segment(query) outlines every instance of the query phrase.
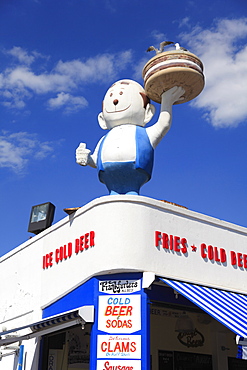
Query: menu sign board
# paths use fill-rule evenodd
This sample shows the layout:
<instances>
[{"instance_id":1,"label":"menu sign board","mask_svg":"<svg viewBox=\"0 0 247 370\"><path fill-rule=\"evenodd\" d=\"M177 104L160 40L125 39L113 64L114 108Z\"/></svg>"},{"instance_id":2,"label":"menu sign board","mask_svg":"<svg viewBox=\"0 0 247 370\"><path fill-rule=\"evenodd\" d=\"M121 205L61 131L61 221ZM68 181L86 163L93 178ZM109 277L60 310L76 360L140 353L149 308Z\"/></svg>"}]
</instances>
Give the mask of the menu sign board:
<instances>
[{"instance_id":1,"label":"menu sign board","mask_svg":"<svg viewBox=\"0 0 247 370\"><path fill-rule=\"evenodd\" d=\"M174 352L170 351L159 350L158 352L159 366L159 370L173 370L173 353Z\"/></svg>"},{"instance_id":2,"label":"menu sign board","mask_svg":"<svg viewBox=\"0 0 247 370\"><path fill-rule=\"evenodd\" d=\"M171 351L159 350L158 354L159 358L159 370L199 370L197 369L204 370L213 370L212 363L212 357L211 355L186 352Z\"/></svg>"},{"instance_id":3,"label":"menu sign board","mask_svg":"<svg viewBox=\"0 0 247 370\"><path fill-rule=\"evenodd\" d=\"M98 335L97 356L99 358L110 358L141 359L141 335L120 336L104 335Z\"/></svg>"},{"instance_id":4,"label":"menu sign board","mask_svg":"<svg viewBox=\"0 0 247 370\"><path fill-rule=\"evenodd\" d=\"M133 295L99 295L99 306L98 325L98 329L105 332L110 333L132 333L141 330L141 302L140 295Z\"/></svg>"},{"instance_id":5,"label":"menu sign board","mask_svg":"<svg viewBox=\"0 0 247 370\"><path fill-rule=\"evenodd\" d=\"M100 281L99 284L99 292L100 292L108 294L113 294L134 293L138 291L140 291L141 287L140 280L110 280L106 281Z\"/></svg>"},{"instance_id":6,"label":"menu sign board","mask_svg":"<svg viewBox=\"0 0 247 370\"><path fill-rule=\"evenodd\" d=\"M175 350L174 355L174 370L198 370L196 369L205 370L213 370L212 361L212 356L210 355L185 352L176 352Z\"/></svg>"},{"instance_id":7,"label":"menu sign board","mask_svg":"<svg viewBox=\"0 0 247 370\"><path fill-rule=\"evenodd\" d=\"M141 280L108 280L99 282L98 310L97 359L97 370L121 369L130 370L141 370L141 318L141 294L137 294L141 289Z\"/></svg>"},{"instance_id":8,"label":"menu sign board","mask_svg":"<svg viewBox=\"0 0 247 370\"><path fill-rule=\"evenodd\" d=\"M102 370L118 369L133 370L141 370L141 360L128 360L127 362L123 360L112 361L110 360L97 360L97 369Z\"/></svg>"}]
</instances>

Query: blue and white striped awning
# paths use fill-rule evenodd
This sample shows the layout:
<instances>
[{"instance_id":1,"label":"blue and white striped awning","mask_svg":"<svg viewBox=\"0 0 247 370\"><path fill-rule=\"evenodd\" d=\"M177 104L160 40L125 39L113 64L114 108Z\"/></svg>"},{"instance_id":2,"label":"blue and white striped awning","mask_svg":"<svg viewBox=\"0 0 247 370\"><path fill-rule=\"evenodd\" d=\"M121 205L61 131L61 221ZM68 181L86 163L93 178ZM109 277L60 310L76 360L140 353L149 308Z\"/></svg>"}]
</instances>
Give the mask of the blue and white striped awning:
<instances>
[{"instance_id":1,"label":"blue and white striped awning","mask_svg":"<svg viewBox=\"0 0 247 370\"><path fill-rule=\"evenodd\" d=\"M54 317L48 318L36 323L31 324L30 327L31 330L34 331L42 330L49 327L54 327L63 323L71 322L73 320L80 318L78 311L77 309L76 311L74 311L62 314Z\"/></svg>"},{"instance_id":2,"label":"blue and white striped awning","mask_svg":"<svg viewBox=\"0 0 247 370\"><path fill-rule=\"evenodd\" d=\"M191 301L210 315L241 337L247 337L247 296L245 295L220 290L197 285L172 280L163 278L159 279Z\"/></svg>"}]
</instances>

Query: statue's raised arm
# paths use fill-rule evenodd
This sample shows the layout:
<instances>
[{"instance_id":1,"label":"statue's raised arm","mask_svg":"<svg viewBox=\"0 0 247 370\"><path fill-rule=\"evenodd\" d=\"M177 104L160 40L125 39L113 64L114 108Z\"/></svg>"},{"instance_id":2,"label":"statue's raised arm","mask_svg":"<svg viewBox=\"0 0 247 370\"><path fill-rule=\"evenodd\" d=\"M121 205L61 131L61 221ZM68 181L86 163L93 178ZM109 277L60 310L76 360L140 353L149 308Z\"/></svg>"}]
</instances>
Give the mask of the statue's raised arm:
<instances>
[{"instance_id":1,"label":"statue's raised arm","mask_svg":"<svg viewBox=\"0 0 247 370\"><path fill-rule=\"evenodd\" d=\"M157 123L147 128L146 130L153 148L155 148L170 129L172 121L172 105L178 101L183 100L184 89L182 87L174 86L174 87L165 92L161 96L161 108L159 117Z\"/></svg>"}]
</instances>

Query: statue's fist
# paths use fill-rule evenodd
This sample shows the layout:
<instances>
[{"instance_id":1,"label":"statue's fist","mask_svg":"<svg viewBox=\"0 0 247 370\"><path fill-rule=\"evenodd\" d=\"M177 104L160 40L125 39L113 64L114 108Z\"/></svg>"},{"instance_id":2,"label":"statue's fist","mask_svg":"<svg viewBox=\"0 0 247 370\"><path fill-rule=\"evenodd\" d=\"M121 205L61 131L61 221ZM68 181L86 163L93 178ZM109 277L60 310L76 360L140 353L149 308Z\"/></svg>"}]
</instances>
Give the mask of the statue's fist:
<instances>
[{"instance_id":1,"label":"statue's fist","mask_svg":"<svg viewBox=\"0 0 247 370\"><path fill-rule=\"evenodd\" d=\"M185 91L182 87L178 86L175 86L170 89L166 91L161 95L162 99L163 100L164 100L168 103L172 105L176 102L179 101L184 100L184 97L181 96L185 93Z\"/></svg>"},{"instance_id":2,"label":"statue's fist","mask_svg":"<svg viewBox=\"0 0 247 370\"><path fill-rule=\"evenodd\" d=\"M80 143L79 147L76 150L76 161L79 165L86 166L88 164L89 158L91 151L88 149L86 149L86 144L84 143Z\"/></svg>"}]
</instances>

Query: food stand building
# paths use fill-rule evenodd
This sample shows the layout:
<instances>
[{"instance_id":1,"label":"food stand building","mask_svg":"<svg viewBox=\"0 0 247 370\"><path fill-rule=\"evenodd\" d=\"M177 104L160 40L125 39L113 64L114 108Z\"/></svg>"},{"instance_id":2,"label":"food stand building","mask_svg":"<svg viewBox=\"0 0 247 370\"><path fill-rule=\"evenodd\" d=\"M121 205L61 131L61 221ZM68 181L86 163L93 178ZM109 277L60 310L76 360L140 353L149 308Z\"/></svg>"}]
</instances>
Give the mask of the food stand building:
<instances>
[{"instance_id":1,"label":"food stand building","mask_svg":"<svg viewBox=\"0 0 247 370\"><path fill-rule=\"evenodd\" d=\"M151 178L155 148L170 128L173 104L180 103L193 88L191 73L203 82L202 69L198 71L197 59L189 60L191 56L180 50L175 52L175 64L167 59L158 64L157 84L161 87L161 106L158 120L154 125L144 128L153 116L154 108L141 85L131 80L121 80L113 84L106 93L101 112L98 117L100 126L110 131L98 142L93 155L83 142L76 150L76 160L79 165L97 167L100 180L105 183L111 195L95 199L10 252L0 259L1 295L0 318L0 370L193 370L228 370L247 369L243 346L247 333L247 307L246 284L247 260L247 229L170 204L138 195L141 186ZM187 81L184 88L180 85L181 78L176 79L176 85L165 89L166 83L159 84L162 69L162 79L174 73L179 77L181 64ZM240 343L238 360L236 338Z\"/></svg>"},{"instance_id":2,"label":"food stand building","mask_svg":"<svg viewBox=\"0 0 247 370\"><path fill-rule=\"evenodd\" d=\"M94 200L0 258L1 287L0 330L0 370L24 369L29 370L68 370L72 369L109 370L187 370L191 369L210 370L227 370L247 369L247 361L236 358L239 347L236 343L236 338L247 338L246 292L247 250L247 229L242 227L200 214L178 206L141 196L129 195L104 196Z\"/></svg>"}]
</instances>

